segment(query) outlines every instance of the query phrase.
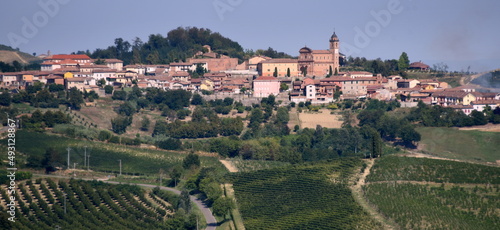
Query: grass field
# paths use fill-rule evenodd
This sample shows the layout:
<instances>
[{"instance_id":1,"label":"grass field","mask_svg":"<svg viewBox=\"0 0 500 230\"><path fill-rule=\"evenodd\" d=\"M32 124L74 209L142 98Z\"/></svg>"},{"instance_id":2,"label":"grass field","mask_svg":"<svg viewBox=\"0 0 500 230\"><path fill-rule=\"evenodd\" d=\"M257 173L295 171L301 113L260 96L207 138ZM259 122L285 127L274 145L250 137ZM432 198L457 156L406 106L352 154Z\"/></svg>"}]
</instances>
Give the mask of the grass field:
<instances>
[{"instance_id":1,"label":"grass field","mask_svg":"<svg viewBox=\"0 0 500 230\"><path fill-rule=\"evenodd\" d=\"M370 174L367 178L367 183L363 188L365 196L371 204L375 206L383 216L389 218L397 224L399 228L406 229L500 229L500 223L500 168L498 167L469 163L444 160L421 158L387 156L376 160Z\"/></svg>"},{"instance_id":2,"label":"grass field","mask_svg":"<svg viewBox=\"0 0 500 230\"><path fill-rule=\"evenodd\" d=\"M341 126L343 122L340 120L341 116L339 115L334 114L330 114L330 110L326 109L322 109L318 111L320 112L305 112L299 113L300 127L301 128L310 128L315 129L317 125L320 125L325 128L341 128Z\"/></svg>"},{"instance_id":3,"label":"grass field","mask_svg":"<svg viewBox=\"0 0 500 230\"><path fill-rule=\"evenodd\" d=\"M59 136L40 133L29 132L21 130L17 132L16 141L16 148L18 152L37 158L42 159L45 152L48 147L54 148L58 151L60 165L65 169L67 164L67 148L70 148L70 165L73 169L73 163L77 163L77 168L83 168L85 151L90 155L90 170L105 171L117 173L119 170L119 164L118 160L122 160L122 172L125 174L157 174L160 168L167 172L170 168L181 163L186 154L182 153L157 150L145 149L134 147L72 139ZM214 157L200 156L201 164L204 167L214 167L222 171L226 171L225 167Z\"/></svg>"},{"instance_id":4,"label":"grass field","mask_svg":"<svg viewBox=\"0 0 500 230\"><path fill-rule=\"evenodd\" d=\"M500 159L500 132L485 132L473 130L459 130L455 128L445 128L421 127L416 130L421 134L422 138L419 144L419 149L436 156L454 159L482 162L494 162Z\"/></svg>"},{"instance_id":5,"label":"grass field","mask_svg":"<svg viewBox=\"0 0 500 230\"><path fill-rule=\"evenodd\" d=\"M238 158L234 158L230 160L235 167L237 168L239 172L247 172L266 169L270 169L274 168L281 167L289 166L291 164L287 162L274 161L258 160L243 160Z\"/></svg>"},{"instance_id":6,"label":"grass field","mask_svg":"<svg viewBox=\"0 0 500 230\"><path fill-rule=\"evenodd\" d=\"M355 202L347 182L355 168L361 167L362 161L358 159L346 158L340 160L300 165L236 174L233 179L234 190L246 229L378 229L382 228Z\"/></svg>"},{"instance_id":7,"label":"grass field","mask_svg":"<svg viewBox=\"0 0 500 230\"><path fill-rule=\"evenodd\" d=\"M158 196L135 186L123 185L111 185L100 182L92 182L73 180L64 180L56 182L50 179L39 179L35 181L30 180L18 184L14 195L17 201L16 222L12 223L11 229L108 229L112 230L121 229L162 229L167 228L168 220L172 218L176 209L172 205L170 200L165 200L164 196ZM1 186L0 190L2 198L0 205L0 211L5 214L7 206L7 190L5 186Z\"/></svg>"}]
</instances>

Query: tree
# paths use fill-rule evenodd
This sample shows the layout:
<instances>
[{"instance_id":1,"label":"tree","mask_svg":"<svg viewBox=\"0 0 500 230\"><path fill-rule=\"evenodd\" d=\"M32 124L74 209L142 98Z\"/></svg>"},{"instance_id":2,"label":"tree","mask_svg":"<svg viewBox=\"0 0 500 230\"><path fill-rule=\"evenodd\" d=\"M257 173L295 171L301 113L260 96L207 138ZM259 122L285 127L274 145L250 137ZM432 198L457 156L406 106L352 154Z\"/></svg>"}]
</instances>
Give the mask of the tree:
<instances>
[{"instance_id":1,"label":"tree","mask_svg":"<svg viewBox=\"0 0 500 230\"><path fill-rule=\"evenodd\" d=\"M119 116L111 120L112 126L112 131L118 134L122 134L126 132L127 127L132 123L132 117Z\"/></svg>"},{"instance_id":2,"label":"tree","mask_svg":"<svg viewBox=\"0 0 500 230\"><path fill-rule=\"evenodd\" d=\"M290 68L287 68L287 77L290 77L291 75Z\"/></svg>"},{"instance_id":3,"label":"tree","mask_svg":"<svg viewBox=\"0 0 500 230\"><path fill-rule=\"evenodd\" d=\"M105 93L106 94L112 94L113 92L113 87L111 85L107 85L104 87Z\"/></svg>"},{"instance_id":4,"label":"tree","mask_svg":"<svg viewBox=\"0 0 500 230\"><path fill-rule=\"evenodd\" d=\"M280 91L285 91L289 89L289 88L288 84L287 84L283 82L280 84Z\"/></svg>"},{"instance_id":5,"label":"tree","mask_svg":"<svg viewBox=\"0 0 500 230\"><path fill-rule=\"evenodd\" d=\"M216 199L213 204L212 206L213 212L215 215L223 217L225 220L227 216L235 206L233 200L227 197L221 197L217 199Z\"/></svg>"},{"instance_id":6,"label":"tree","mask_svg":"<svg viewBox=\"0 0 500 230\"><path fill-rule=\"evenodd\" d=\"M9 92L7 91L6 91L0 94L0 105L5 106L10 106L11 102L11 96Z\"/></svg>"},{"instance_id":7,"label":"tree","mask_svg":"<svg viewBox=\"0 0 500 230\"><path fill-rule=\"evenodd\" d=\"M168 138L164 140L162 140L157 142L157 146L162 149L169 150L176 150L181 148L182 144L183 143L179 140L174 138Z\"/></svg>"},{"instance_id":8,"label":"tree","mask_svg":"<svg viewBox=\"0 0 500 230\"><path fill-rule=\"evenodd\" d=\"M203 98L200 94L196 93L194 94L193 95L193 96L191 100L191 104L194 105L199 105L203 104L204 99Z\"/></svg>"},{"instance_id":9,"label":"tree","mask_svg":"<svg viewBox=\"0 0 500 230\"><path fill-rule=\"evenodd\" d=\"M199 167L200 165L200 161L199 156L193 153L189 153L183 160L183 162L182 164L184 169L190 169L192 167Z\"/></svg>"},{"instance_id":10,"label":"tree","mask_svg":"<svg viewBox=\"0 0 500 230\"><path fill-rule=\"evenodd\" d=\"M148 117L144 116L143 117L143 118L141 122L141 131L148 131L149 129L150 123L150 119Z\"/></svg>"},{"instance_id":11,"label":"tree","mask_svg":"<svg viewBox=\"0 0 500 230\"><path fill-rule=\"evenodd\" d=\"M403 143L408 146L409 145L414 145L414 142L417 142L421 140L421 135L410 125L405 125L400 129L399 134L401 138Z\"/></svg>"},{"instance_id":12,"label":"tree","mask_svg":"<svg viewBox=\"0 0 500 230\"><path fill-rule=\"evenodd\" d=\"M51 174L49 173L54 172L57 170L56 167L62 164L60 154L52 147L50 147L46 149L43 160L42 161L42 165L45 169L46 174Z\"/></svg>"},{"instance_id":13,"label":"tree","mask_svg":"<svg viewBox=\"0 0 500 230\"><path fill-rule=\"evenodd\" d=\"M473 124L476 125L484 125L488 123L488 121L486 117L483 112L480 112L476 110L473 110L470 115L471 116L473 120Z\"/></svg>"},{"instance_id":14,"label":"tree","mask_svg":"<svg viewBox=\"0 0 500 230\"><path fill-rule=\"evenodd\" d=\"M171 170L169 175L171 179L174 183L174 187L176 187L178 182L180 179L182 175L182 168L180 166L176 165Z\"/></svg>"},{"instance_id":15,"label":"tree","mask_svg":"<svg viewBox=\"0 0 500 230\"><path fill-rule=\"evenodd\" d=\"M264 120L264 116L261 109L257 108L254 108L251 113L250 117L250 121L248 127L253 128L258 128L260 125Z\"/></svg>"},{"instance_id":16,"label":"tree","mask_svg":"<svg viewBox=\"0 0 500 230\"><path fill-rule=\"evenodd\" d=\"M278 75L278 70L276 66L273 73L274 78L275 77L279 76Z\"/></svg>"},{"instance_id":17,"label":"tree","mask_svg":"<svg viewBox=\"0 0 500 230\"><path fill-rule=\"evenodd\" d=\"M84 101L82 93L75 87L74 87L70 89L68 95L68 104L71 108L76 110L80 110L82 102L83 104L84 102Z\"/></svg>"},{"instance_id":18,"label":"tree","mask_svg":"<svg viewBox=\"0 0 500 230\"><path fill-rule=\"evenodd\" d=\"M407 53L403 52L400 56L398 63L398 70L400 71L404 71L408 69L410 63Z\"/></svg>"}]
</instances>

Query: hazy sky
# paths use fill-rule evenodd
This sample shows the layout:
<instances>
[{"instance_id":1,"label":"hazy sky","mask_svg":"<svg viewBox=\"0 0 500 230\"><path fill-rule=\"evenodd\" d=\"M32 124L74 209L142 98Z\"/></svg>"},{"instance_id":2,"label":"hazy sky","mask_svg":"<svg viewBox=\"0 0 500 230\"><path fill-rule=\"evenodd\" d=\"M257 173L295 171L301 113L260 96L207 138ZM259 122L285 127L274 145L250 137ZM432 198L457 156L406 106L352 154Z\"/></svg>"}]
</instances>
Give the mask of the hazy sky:
<instances>
[{"instance_id":1,"label":"hazy sky","mask_svg":"<svg viewBox=\"0 0 500 230\"><path fill-rule=\"evenodd\" d=\"M297 56L299 49L305 45L314 49L327 49L329 40L334 28L341 42L341 52L367 58L397 59L404 50L412 62L421 60L430 65L440 62L448 64L451 70L466 70L470 64L472 71L482 71L500 68L500 0L481 0L475 1L457 0L453 1L417 0L380 0L337 1L325 0L309 1L287 0L274 1L252 0L195 0L173 1L134 1L128 0L116 1L88 0L84 1L70 0L34 0L32 1L2 1L0 9L0 43L20 48L23 52L42 54L49 50L54 54L107 47L112 44L117 36L129 41L138 36L145 42L150 34L161 34L165 36L167 32L179 26L185 27L192 26L208 28L238 42L246 49L265 49L269 47Z\"/></svg>"}]
</instances>

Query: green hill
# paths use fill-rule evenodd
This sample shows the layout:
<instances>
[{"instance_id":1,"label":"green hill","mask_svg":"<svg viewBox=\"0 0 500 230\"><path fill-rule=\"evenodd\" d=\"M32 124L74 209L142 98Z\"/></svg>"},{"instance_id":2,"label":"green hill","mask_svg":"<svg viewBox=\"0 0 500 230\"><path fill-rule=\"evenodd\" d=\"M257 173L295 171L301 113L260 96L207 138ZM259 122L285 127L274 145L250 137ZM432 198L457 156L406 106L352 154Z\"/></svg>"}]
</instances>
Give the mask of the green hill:
<instances>
[{"instance_id":1,"label":"green hill","mask_svg":"<svg viewBox=\"0 0 500 230\"><path fill-rule=\"evenodd\" d=\"M17 184L16 192L12 194L18 203L14 222L6 221L7 209L6 203L0 204L0 211L2 215L2 229L108 229L112 230L121 229L193 229L196 224L196 217L192 215L174 215L179 207L179 196L157 190L148 192L136 186L126 185L111 185L94 181L90 182L77 180L63 181L56 182L50 179L39 179L35 181L30 180ZM3 185L0 189L2 199L8 201L7 188Z\"/></svg>"},{"instance_id":2,"label":"green hill","mask_svg":"<svg viewBox=\"0 0 500 230\"><path fill-rule=\"evenodd\" d=\"M0 62L8 63L12 63L16 61L22 64L28 64L32 62L41 61L41 59L34 56L30 54L22 52L18 50L12 48L12 47L0 44Z\"/></svg>"},{"instance_id":3,"label":"green hill","mask_svg":"<svg viewBox=\"0 0 500 230\"><path fill-rule=\"evenodd\" d=\"M489 162L494 162L500 159L499 148L500 150L500 132L487 132L472 130L459 130L456 128L446 128L424 127L415 129L421 134L422 139L419 144L419 148L433 155L453 159L477 161L482 163Z\"/></svg>"}]
</instances>

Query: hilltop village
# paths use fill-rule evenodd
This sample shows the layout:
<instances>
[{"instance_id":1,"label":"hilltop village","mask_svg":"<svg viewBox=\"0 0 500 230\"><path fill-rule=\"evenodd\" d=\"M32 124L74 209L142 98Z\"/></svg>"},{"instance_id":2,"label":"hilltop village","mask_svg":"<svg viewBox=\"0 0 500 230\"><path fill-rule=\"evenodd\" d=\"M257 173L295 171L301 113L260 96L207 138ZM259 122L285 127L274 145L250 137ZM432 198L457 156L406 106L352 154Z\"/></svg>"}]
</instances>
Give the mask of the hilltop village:
<instances>
[{"instance_id":1,"label":"hilltop village","mask_svg":"<svg viewBox=\"0 0 500 230\"><path fill-rule=\"evenodd\" d=\"M179 89L206 94L220 95L220 97L232 97L245 103L253 98L262 98L270 95L279 96L285 105L291 103L309 102L313 104L327 104L338 100L371 98L388 101L399 100L403 107L415 107L418 101L431 105L439 105L463 111L467 116L474 110L481 111L487 106L494 110L500 103L500 94L480 92L473 86L461 86L453 88L446 83L435 79L408 79L398 75L384 76L364 71L340 71L341 63L346 57L339 52L340 41L335 32L328 41L328 49L312 49L308 47L300 48L298 58L271 58L264 56L254 56L238 64L238 59L214 52L207 45L193 57L184 62L150 65L139 64L123 65L123 61L116 59L93 59L84 54L76 54L40 55L43 59L40 71L29 71L1 73L1 87L13 90L23 89L38 82L48 85L53 84L62 85L65 89L76 88L84 93L92 91L104 96L104 86L109 85L116 89L136 86L143 89L152 87L167 90ZM408 65L408 71L425 72L430 71L430 67L422 62L414 62Z\"/></svg>"}]
</instances>

